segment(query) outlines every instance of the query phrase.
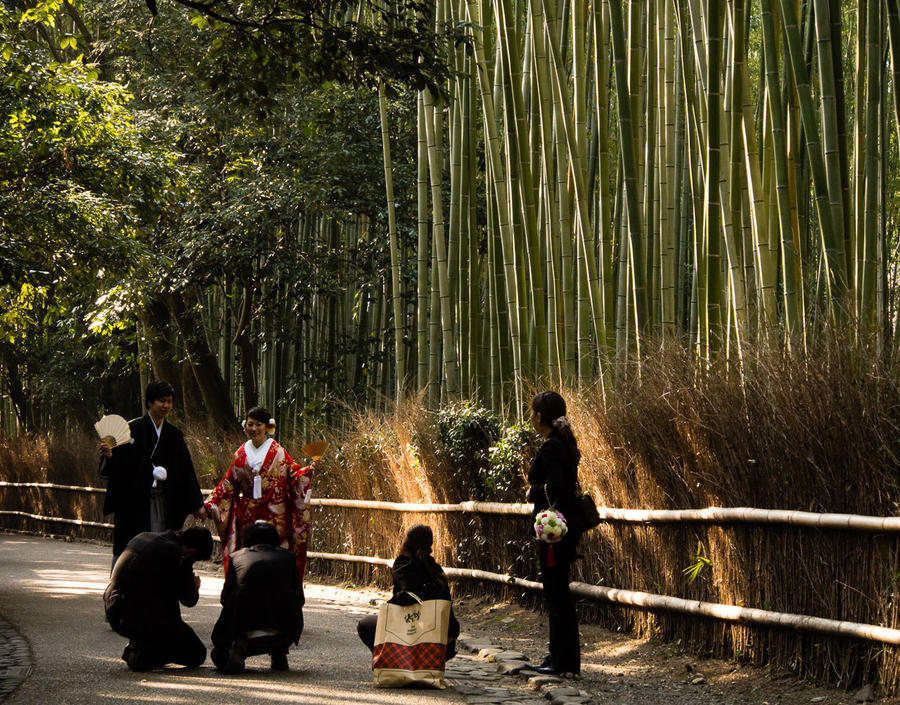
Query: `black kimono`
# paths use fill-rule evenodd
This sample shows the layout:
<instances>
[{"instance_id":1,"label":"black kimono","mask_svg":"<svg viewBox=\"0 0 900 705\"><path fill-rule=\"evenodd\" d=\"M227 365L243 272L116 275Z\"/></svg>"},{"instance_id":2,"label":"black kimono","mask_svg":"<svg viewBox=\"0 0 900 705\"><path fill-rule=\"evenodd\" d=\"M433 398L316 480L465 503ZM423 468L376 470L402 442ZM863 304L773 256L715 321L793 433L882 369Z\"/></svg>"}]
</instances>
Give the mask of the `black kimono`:
<instances>
[{"instance_id":1,"label":"black kimono","mask_svg":"<svg viewBox=\"0 0 900 705\"><path fill-rule=\"evenodd\" d=\"M552 506L566 518L569 531L558 543L552 544L540 541L537 549L549 621L549 663L545 664L561 672L580 673L580 644L575 600L569 589L569 576L571 564L575 558L580 531L573 521L576 517L577 458L573 456L562 436L555 430L548 436L536 455L529 472L528 479L530 485L528 500L534 504L529 533L534 538L534 519L538 513Z\"/></svg>"},{"instance_id":2,"label":"black kimono","mask_svg":"<svg viewBox=\"0 0 900 705\"><path fill-rule=\"evenodd\" d=\"M130 639L122 657L132 670L144 670L161 666L167 663L177 663L192 667L201 665L206 657L206 648L191 628L182 620L179 603L189 607L196 605L200 596L194 578L193 561L185 557L182 544L175 532L168 531L161 534L146 532L139 534L130 541L116 563L109 584L104 593L104 603L108 623L118 633Z\"/></svg>"},{"instance_id":3,"label":"black kimono","mask_svg":"<svg viewBox=\"0 0 900 705\"><path fill-rule=\"evenodd\" d=\"M146 414L129 422L133 442L113 448L112 458L101 460L100 473L108 482L104 505L104 514L114 513L113 555L118 556L133 537L142 532L150 530L151 494L154 466L163 466L167 472L167 479L157 483L164 500L166 529L175 530L181 529L188 514L196 512L203 505L203 499L188 449L181 430L164 420L159 437L150 414Z\"/></svg>"},{"instance_id":4,"label":"black kimono","mask_svg":"<svg viewBox=\"0 0 900 705\"><path fill-rule=\"evenodd\" d=\"M286 653L291 643L298 644L303 628L302 608L305 602L293 552L283 548L259 543L235 552L231 555L221 595L222 610L212 632L212 661L220 667L226 663L230 647L237 638L244 638L258 630L271 632L266 635L248 639L245 655L260 653Z\"/></svg>"}]
</instances>

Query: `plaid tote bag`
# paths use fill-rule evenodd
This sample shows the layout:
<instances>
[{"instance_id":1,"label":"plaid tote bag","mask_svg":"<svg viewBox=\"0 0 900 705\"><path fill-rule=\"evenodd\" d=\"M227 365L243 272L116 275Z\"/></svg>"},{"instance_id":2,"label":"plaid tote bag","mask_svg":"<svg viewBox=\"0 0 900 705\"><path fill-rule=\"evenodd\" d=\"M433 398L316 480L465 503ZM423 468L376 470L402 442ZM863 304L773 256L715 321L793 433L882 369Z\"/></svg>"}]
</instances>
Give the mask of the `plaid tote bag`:
<instances>
[{"instance_id":1,"label":"plaid tote bag","mask_svg":"<svg viewBox=\"0 0 900 705\"><path fill-rule=\"evenodd\" d=\"M444 673L451 601L442 599L422 600L412 593L406 592L412 599L412 604L405 606L387 601L379 606L373 653L372 666L375 686L394 687L414 684L445 688Z\"/></svg>"}]
</instances>

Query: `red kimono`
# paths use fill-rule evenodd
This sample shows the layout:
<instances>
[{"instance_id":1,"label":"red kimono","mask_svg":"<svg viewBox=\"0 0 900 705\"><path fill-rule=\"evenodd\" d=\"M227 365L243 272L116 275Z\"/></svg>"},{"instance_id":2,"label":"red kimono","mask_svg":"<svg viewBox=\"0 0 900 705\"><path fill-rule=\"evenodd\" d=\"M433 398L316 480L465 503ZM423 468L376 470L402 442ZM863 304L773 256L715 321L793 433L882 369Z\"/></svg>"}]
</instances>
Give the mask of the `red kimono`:
<instances>
[{"instance_id":1,"label":"red kimono","mask_svg":"<svg viewBox=\"0 0 900 705\"><path fill-rule=\"evenodd\" d=\"M234 478L235 468L245 468L252 475L244 445L236 451L231 466L205 503L207 507L214 505L219 509L218 529L222 540L224 564L227 571L230 554L240 548L240 536L244 527L258 520L265 520L275 526L281 539L281 546L293 552L296 558L298 573L302 584L307 560L307 549L310 533L310 513L307 505L311 492L312 472L309 466L300 467L274 439L266 454L259 472L261 495L258 499L253 499L252 482L250 487L240 487Z\"/></svg>"}]
</instances>

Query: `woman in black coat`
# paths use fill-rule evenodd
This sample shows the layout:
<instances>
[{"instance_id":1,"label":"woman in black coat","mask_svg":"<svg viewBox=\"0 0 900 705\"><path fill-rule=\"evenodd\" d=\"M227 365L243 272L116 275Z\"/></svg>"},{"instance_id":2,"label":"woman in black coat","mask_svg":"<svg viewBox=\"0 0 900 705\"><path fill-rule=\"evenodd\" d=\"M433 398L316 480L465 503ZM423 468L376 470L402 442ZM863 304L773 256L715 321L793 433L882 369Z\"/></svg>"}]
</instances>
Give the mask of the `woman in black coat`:
<instances>
[{"instance_id":1,"label":"woman in black coat","mask_svg":"<svg viewBox=\"0 0 900 705\"><path fill-rule=\"evenodd\" d=\"M545 391L535 396L532 402L531 422L537 432L545 439L533 462L528 475L529 487L527 499L534 504L531 526L532 538L534 521L538 513L551 507L562 514L568 523L569 531L559 542L551 544L541 541L538 546L544 597L549 619L549 653L535 670L548 674L580 673L580 648L578 624L575 600L569 589L570 567L575 558L580 532L572 523L576 515L577 468L580 456L576 440L566 416L566 403L557 392Z\"/></svg>"},{"instance_id":2,"label":"woman in black coat","mask_svg":"<svg viewBox=\"0 0 900 705\"><path fill-rule=\"evenodd\" d=\"M392 568L393 584L393 596L390 601L404 605L411 604L405 601L413 599L401 594L410 591L422 600L439 599L451 600L448 581L442 569L432 556L433 534L431 528L426 525L419 524L412 527L407 531L400 549L400 553L394 561ZM361 619L357 627L359 637L369 649L373 651L377 621L377 615L370 615ZM456 653L456 640L460 631L460 626L451 608L449 623L446 659L451 659Z\"/></svg>"}]
</instances>

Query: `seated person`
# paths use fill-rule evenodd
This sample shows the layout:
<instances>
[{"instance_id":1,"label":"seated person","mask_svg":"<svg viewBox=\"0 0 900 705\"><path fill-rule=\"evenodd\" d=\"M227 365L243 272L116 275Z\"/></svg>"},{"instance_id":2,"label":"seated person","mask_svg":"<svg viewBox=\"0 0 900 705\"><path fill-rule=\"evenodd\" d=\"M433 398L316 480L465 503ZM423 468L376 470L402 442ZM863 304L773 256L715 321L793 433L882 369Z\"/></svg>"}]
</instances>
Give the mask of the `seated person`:
<instances>
[{"instance_id":1,"label":"seated person","mask_svg":"<svg viewBox=\"0 0 900 705\"><path fill-rule=\"evenodd\" d=\"M279 546L280 541L277 529L271 524L261 520L246 527L242 535L242 548L231 554L221 595L222 611L212 633L213 648L211 657L218 669L226 673L238 673L244 671L246 656L270 653L272 670L286 670L288 666L287 656L290 645L298 643L303 629L302 609L305 600L293 553Z\"/></svg>"},{"instance_id":2,"label":"seated person","mask_svg":"<svg viewBox=\"0 0 900 705\"><path fill-rule=\"evenodd\" d=\"M173 663L195 668L206 660L206 647L191 628L181 618L179 603L191 608L198 602L200 579L193 570L193 562L210 558L213 543L210 533L206 528L192 528L184 531L167 531L163 533L142 532L130 540L115 565L110 582L104 593L104 604L108 622L115 631L130 640L122 655L131 670L142 671Z\"/></svg>"},{"instance_id":3,"label":"seated person","mask_svg":"<svg viewBox=\"0 0 900 705\"><path fill-rule=\"evenodd\" d=\"M420 524L409 528L400 549L400 553L394 561L392 566L393 592L392 602L405 605L413 598L397 595L402 592L412 592L422 600L437 599L451 599L448 581L442 569L431 555L433 540L433 532L429 526ZM371 652L374 648L377 620L377 615L368 615L360 620L357 627L358 635ZM460 631L460 626L451 608L449 623L446 660L453 658L456 653L456 640Z\"/></svg>"}]
</instances>

